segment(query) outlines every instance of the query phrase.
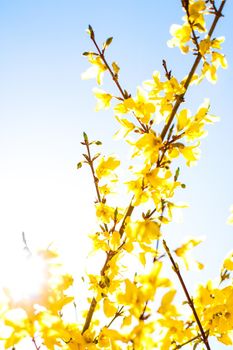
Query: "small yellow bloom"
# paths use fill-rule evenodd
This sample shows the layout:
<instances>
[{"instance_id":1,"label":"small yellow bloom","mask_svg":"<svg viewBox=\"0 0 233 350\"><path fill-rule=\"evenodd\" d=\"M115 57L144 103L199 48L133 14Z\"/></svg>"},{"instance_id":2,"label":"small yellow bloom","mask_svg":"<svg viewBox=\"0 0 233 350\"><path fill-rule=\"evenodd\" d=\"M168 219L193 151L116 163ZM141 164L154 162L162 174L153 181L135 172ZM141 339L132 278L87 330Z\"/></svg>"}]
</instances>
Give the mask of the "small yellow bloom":
<instances>
[{"instance_id":1,"label":"small yellow bloom","mask_svg":"<svg viewBox=\"0 0 233 350\"><path fill-rule=\"evenodd\" d=\"M103 308L104 312L107 317L111 317L114 316L117 311L117 306L107 298L104 298L103 304Z\"/></svg>"},{"instance_id":2,"label":"small yellow bloom","mask_svg":"<svg viewBox=\"0 0 233 350\"><path fill-rule=\"evenodd\" d=\"M168 44L169 47L176 47L178 46L180 48L181 52L185 54L189 52L189 47L188 42L190 41L191 37L191 31L192 33L190 26L187 24L182 25L184 26L173 24L170 29L170 32L173 37L173 38L169 40L167 44Z\"/></svg>"},{"instance_id":3,"label":"small yellow bloom","mask_svg":"<svg viewBox=\"0 0 233 350\"><path fill-rule=\"evenodd\" d=\"M186 128L189 125L190 121L190 111L188 109L184 109L182 110L181 110L179 114L177 116L177 131L179 132Z\"/></svg>"},{"instance_id":4,"label":"small yellow bloom","mask_svg":"<svg viewBox=\"0 0 233 350\"><path fill-rule=\"evenodd\" d=\"M102 83L104 70L105 72L107 68L100 57L100 56L93 55L92 53L88 54L88 61L93 65L89 68L81 75L82 79L86 80L87 79L96 78L97 80L97 82L100 86Z\"/></svg>"},{"instance_id":5,"label":"small yellow bloom","mask_svg":"<svg viewBox=\"0 0 233 350\"><path fill-rule=\"evenodd\" d=\"M111 99L112 99L112 95L107 93L104 91L100 89L94 88L93 90L94 94L97 99L97 104L95 110L98 111L102 109L106 109L110 107Z\"/></svg>"},{"instance_id":6,"label":"small yellow bloom","mask_svg":"<svg viewBox=\"0 0 233 350\"><path fill-rule=\"evenodd\" d=\"M195 144L197 145L191 146L186 146L182 148L180 148L180 151L185 158L186 160L186 164L189 166L191 166L195 164L200 157L200 150L198 146L199 146L199 143Z\"/></svg>"},{"instance_id":7,"label":"small yellow bloom","mask_svg":"<svg viewBox=\"0 0 233 350\"><path fill-rule=\"evenodd\" d=\"M231 252L224 261L223 265L223 269L224 268L230 271L233 271L233 252Z\"/></svg>"},{"instance_id":8,"label":"small yellow bloom","mask_svg":"<svg viewBox=\"0 0 233 350\"><path fill-rule=\"evenodd\" d=\"M113 156L110 156L107 158L102 157L96 169L96 175L99 180L103 178L103 177L107 177L111 175L113 175L113 171L120 165L120 161Z\"/></svg>"},{"instance_id":9,"label":"small yellow bloom","mask_svg":"<svg viewBox=\"0 0 233 350\"><path fill-rule=\"evenodd\" d=\"M113 218L114 220L114 208L111 207L103 203L98 203L95 205L96 209L96 215L98 219L102 222L108 224Z\"/></svg>"},{"instance_id":10,"label":"small yellow bloom","mask_svg":"<svg viewBox=\"0 0 233 350\"><path fill-rule=\"evenodd\" d=\"M175 250L176 255L182 259L184 263L187 270L188 270L193 267L198 267L198 269L203 269L204 265L192 258L191 253L190 255L190 250L201 243L204 240L200 239L199 239L194 238L190 239Z\"/></svg>"}]
</instances>

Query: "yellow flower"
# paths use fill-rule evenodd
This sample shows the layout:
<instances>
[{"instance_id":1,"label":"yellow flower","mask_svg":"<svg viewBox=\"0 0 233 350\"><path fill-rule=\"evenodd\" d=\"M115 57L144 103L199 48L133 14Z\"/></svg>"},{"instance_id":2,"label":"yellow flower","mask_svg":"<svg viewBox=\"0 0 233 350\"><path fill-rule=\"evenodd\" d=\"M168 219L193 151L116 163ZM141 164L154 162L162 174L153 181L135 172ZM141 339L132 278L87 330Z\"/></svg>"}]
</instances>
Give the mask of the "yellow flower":
<instances>
[{"instance_id":1,"label":"yellow flower","mask_svg":"<svg viewBox=\"0 0 233 350\"><path fill-rule=\"evenodd\" d=\"M121 126L121 128L114 136L114 138L119 138L123 137L125 138L131 131L135 129L135 125L131 122L128 120L124 118L121 118L117 116L115 116L116 120L118 121Z\"/></svg>"},{"instance_id":2,"label":"yellow flower","mask_svg":"<svg viewBox=\"0 0 233 350\"><path fill-rule=\"evenodd\" d=\"M201 32L205 32L206 30L205 25L204 12L206 8L206 5L204 0L192 1L194 0L190 1L189 2L189 19L192 24L193 22L193 28L198 31Z\"/></svg>"},{"instance_id":3,"label":"yellow flower","mask_svg":"<svg viewBox=\"0 0 233 350\"><path fill-rule=\"evenodd\" d=\"M150 197L150 193L144 189L143 183L143 179L142 177L138 177L137 179L129 181L125 183L127 185L128 191L133 192L134 196L132 205L137 206L148 201Z\"/></svg>"},{"instance_id":4,"label":"yellow flower","mask_svg":"<svg viewBox=\"0 0 233 350\"><path fill-rule=\"evenodd\" d=\"M142 242L145 243L149 244L153 241L157 239L161 236L159 224L155 222L148 219L145 219L147 220L132 222L128 223L126 227L126 233L128 238L132 241Z\"/></svg>"},{"instance_id":5,"label":"yellow flower","mask_svg":"<svg viewBox=\"0 0 233 350\"><path fill-rule=\"evenodd\" d=\"M117 311L117 306L107 298L104 298L103 305L103 310L104 312L107 317L111 317L114 316Z\"/></svg>"},{"instance_id":6,"label":"yellow flower","mask_svg":"<svg viewBox=\"0 0 233 350\"><path fill-rule=\"evenodd\" d=\"M173 300L176 294L176 290L172 289L165 293L164 296L162 298L160 308L159 306L158 313L159 313L165 316L177 316L178 314L178 312L176 308L172 303Z\"/></svg>"},{"instance_id":7,"label":"yellow flower","mask_svg":"<svg viewBox=\"0 0 233 350\"><path fill-rule=\"evenodd\" d=\"M113 156L109 156L109 157L105 159L106 158L102 157L96 169L96 175L99 180L103 178L103 177L107 177L111 175L113 175L113 171L120 165L120 161Z\"/></svg>"},{"instance_id":8,"label":"yellow flower","mask_svg":"<svg viewBox=\"0 0 233 350\"><path fill-rule=\"evenodd\" d=\"M97 82L100 86L102 83L104 70L105 72L107 68L100 57L101 56L97 56L91 53L89 53L88 56L88 60L92 65L91 67L87 69L88 70L84 72L81 77L86 80L87 79L96 78L97 80Z\"/></svg>"},{"instance_id":9,"label":"yellow flower","mask_svg":"<svg viewBox=\"0 0 233 350\"><path fill-rule=\"evenodd\" d=\"M155 105L151 102L149 101L148 94L142 88L138 88L137 90L137 94L136 98L129 97L131 98L126 99L121 103L117 105L114 109L117 114L126 114L130 112L133 112L137 118L139 118L143 123L147 124L149 121L152 115L155 111Z\"/></svg>"},{"instance_id":10,"label":"yellow flower","mask_svg":"<svg viewBox=\"0 0 233 350\"><path fill-rule=\"evenodd\" d=\"M231 252L224 261L223 265L223 269L224 268L230 271L233 271L233 252Z\"/></svg>"},{"instance_id":11,"label":"yellow flower","mask_svg":"<svg viewBox=\"0 0 233 350\"><path fill-rule=\"evenodd\" d=\"M168 41L168 46L171 47L176 47L178 46L180 48L181 52L185 54L189 52L189 47L188 42L190 41L191 37L191 31L192 33L190 26L187 24L183 24L183 26L179 25L173 24L170 29L170 32L173 37L173 38Z\"/></svg>"},{"instance_id":12,"label":"yellow flower","mask_svg":"<svg viewBox=\"0 0 233 350\"><path fill-rule=\"evenodd\" d=\"M192 258L191 253L190 255L190 250L201 243L202 241L202 239L198 239L192 238L190 239L175 250L176 255L182 259L184 263L187 270L188 270L193 267L198 267L199 269L203 269L204 265Z\"/></svg>"},{"instance_id":13,"label":"yellow flower","mask_svg":"<svg viewBox=\"0 0 233 350\"><path fill-rule=\"evenodd\" d=\"M206 54L210 53L211 43L211 41L209 37L206 38L200 41L199 46L199 51L203 57Z\"/></svg>"},{"instance_id":14,"label":"yellow flower","mask_svg":"<svg viewBox=\"0 0 233 350\"><path fill-rule=\"evenodd\" d=\"M183 130L189 125L190 121L190 111L186 109L182 109L184 110L181 110L179 114L177 116L177 131L179 132Z\"/></svg>"},{"instance_id":15,"label":"yellow flower","mask_svg":"<svg viewBox=\"0 0 233 350\"><path fill-rule=\"evenodd\" d=\"M226 69L228 66L227 61L224 55L214 51L212 52L212 56L211 60L214 66L217 68L220 66L224 69Z\"/></svg>"},{"instance_id":16,"label":"yellow flower","mask_svg":"<svg viewBox=\"0 0 233 350\"><path fill-rule=\"evenodd\" d=\"M110 107L111 99L112 99L112 95L107 93L104 91L100 89L94 88L93 90L94 94L97 99L97 102L96 109L94 110L98 111L102 109L106 109Z\"/></svg>"},{"instance_id":17,"label":"yellow flower","mask_svg":"<svg viewBox=\"0 0 233 350\"><path fill-rule=\"evenodd\" d=\"M202 69L202 74L206 77L208 81L214 84L217 82L217 70L216 66L207 62L204 62Z\"/></svg>"},{"instance_id":18,"label":"yellow flower","mask_svg":"<svg viewBox=\"0 0 233 350\"><path fill-rule=\"evenodd\" d=\"M114 208L111 207L103 203L98 203L95 205L96 209L96 215L99 221L100 221L107 224L112 220L114 219Z\"/></svg>"},{"instance_id":19,"label":"yellow flower","mask_svg":"<svg viewBox=\"0 0 233 350\"><path fill-rule=\"evenodd\" d=\"M180 151L185 158L186 160L186 164L189 166L191 166L195 164L200 157L200 149L198 148L199 144L198 142L196 145L190 146L186 146L182 148L180 148Z\"/></svg>"},{"instance_id":20,"label":"yellow flower","mask_svg":"<svg viewBox=\"0 0 233 350\"><path fill-rule=\"evenodd\" d=\"M161 138L156 136L155 133L151 132L150 133L146 133L141 136L133 145L135 146L135 151L132 156L133 157L143 154L146 160L150 162L150 163L154 163L158 158L158 153L161 146L162 145Z\"/></svg>"}]
</instances>

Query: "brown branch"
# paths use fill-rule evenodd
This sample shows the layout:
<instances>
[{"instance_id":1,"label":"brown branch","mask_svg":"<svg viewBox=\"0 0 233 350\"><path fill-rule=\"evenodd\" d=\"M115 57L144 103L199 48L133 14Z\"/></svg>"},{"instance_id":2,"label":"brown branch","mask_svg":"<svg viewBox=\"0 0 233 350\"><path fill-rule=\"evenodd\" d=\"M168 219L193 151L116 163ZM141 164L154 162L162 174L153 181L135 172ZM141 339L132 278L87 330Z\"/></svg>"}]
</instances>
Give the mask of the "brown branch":
<instances>
[{"instance_id":1,"label":"brown branch","mask_svg":"<svg viewBox=\"0 0 233 350\"><path fill-rule=\"evenodd\" d=\"M127 99L132 96L125 90L124 90L119 82L118 77L113 71L107 61L104 54L104 50L101 51L101 50L95 39L94 33L93 31L93 35L90 36L98 52L99 56L102 60L104 64L109 72L113 80L116 85L122 96L123 100ZM142 123L140 119L134 114L141 127L144 132L148 132L148 127Z\"/></svg>"},{"instance_id":2,"label":"brown branch","mask_svg":"<svg viewBox=\"0 0 233 350\"><path fill-rule=\"evenodd\" d=\"M111 321L109 323L106 327L107 328L109 328L115 320L117 318L123 314L123 312L122 312L124 308L124 306L121 306L115 314Z\"/></svg>"},{"instance_id":3,"label":"brown branch","mask_svg":"<svg viewBox=\"0 0 233 350\"><path fill-rule=\"evenodd\" d=\"M36 349L36 350L40 350L41 347L37 345L35 338L36 337L32 337L32 341Z\"/></svg>"},{"instance_id":4,"label":"brown branch","mask_svg":"<svg viewBox=\"0 0 233 350\"><path fill-rule=\"evenodd\" d=\"M163 59L162 61L162 65L165 71L165 75L167 79L167 80L171 80L172 76L172 73L170 69L170 71L168 70L166 61Z\"/></svg>"},{"instance_id":5,"label":"brown branch","mask_svg":"<svg viewBox=\"0 0 233 350\"><path fill-rule=\"evenodd\" d=\"M195 307L194 303L188 291L182 276L181 275L178 264L175 262L169 249L165 241L166 240L163 240L163 244L167 254L172 264L174 272L175 272L178 278L184 292L189 305L193 313L195 319L200 331L202 339L205 345L207 350L211 350L208 340L208 333L206 336L206 332L204 330L196 310Z\"/></svg>"},{"instance_id":6,"label":"brown branch","mask_svg":"<svg viewBox=\"0 0 233 350\"><path fill-rule=\"evenodd\" d=\"M101 198L98 186L98 178L96 177L93 162L93 160L91 156L90 149L90 145L87 134L85 133L83 133L84 137L84 142L81 143L86 146L87 152L87 158L85 155L85 158L90 167L93 178L94 183L98 200L99 204L101 202Z\"/></svg>"},{"instance_id":7,"label":"brown branch","mask_svg":"<svg viewBox=\"0 0 233 350\"><path fill-rule=\"evenodd\" d=\"M94 312L96 307L97 303L96 299L93 296L88 312L85 322L85 323L83 327L82 334L89 328Z\"/></svg>"},{"instance_id":8,"label":"brown branch","mask_svg":"<svg viewBox=\"0 0 233 350\"><path fill-rule=\"evenodd\" d=\"M122 221L121 226L119 230L120 235L122 238L126 224L126 222L127 218L131 216L134 209L134 206L132 204L132 199L128 207L124 217Z\"/></svg>"},{"instance_id":9,"label":"brown branch","mask_svg":"<svg viewBox=\"0 0 233 350\"><path fill-rule=\"evenodd\" d=\"M148 299L145 303L143 310L140 316L139 315L139 320L142 321L143 321L147 320L150 316L150 314L146 314L146 311L149 301Z\"/></svg>"},{"instance_id":10,"label":"brown branch","mask_svg":"<svg viewBox=\"0 0 233 350\"><path fill-rule=\"evenodd\" d=\"M199 339L200 340L202 341L202 339L199 333L198 335L185 342L181 344L177 345L176 346L174 349L175 350L180 349L184 346L189 344L194 341ZM206 335L208 335L208 331L207 330Z\"/></svg>"},{"instance_id":11,"label":"brown branch","mask_svg":"<svg viewBox=\"0 0 233 350\"><path fill-rule=\"evenodd\" d=\"M180 104L184 101L184 97L191 82L193 76L201 60L202 56L200 52L199 52L192 66L186 81L185 82L184 86L185 92L177 97L176 101L173 108L170 116L162 131L160 137L161 135L161 137L163 141L172 123L177 111L180 106ZM222 15L222 11L224 6L226 2L226 0L222 0L221 4L217 12L216 12L214 20L208 33L208 36L211 37L213 33L219 19Z\"/></svg>"},{"instance_id":12,"label":"brown branch","mask_svg":"<svg viewBox=\"0 0 233 350\"><path fill-rule=\"evenodd\" d=\"M111 76L113 80L120 92L123 98L123 99L127 99L129 97L128 93L124 90L123 89L120 84L116 75L111 68L106 60L104 53L104 52L101 51L96 41L94 36L91 36L91 38L98 52L100 57L104 63Z\"/></svg>"},{"instance_id":13,"label":"brown branch","mask_svg":"<svg viewBox=\"0 0 233 350\"><path fill-rule=\"evenodd\" d=\"M86 317L85 323L83 327L82 334L89 328L93 315L94 314L97 303L95 297L93 297L89 308L88 313ZM108 263L118 252L119 248L117 251L111 251L107 252L107 254L106 259L100 274L102 276L104 276L106 271L109 267ZM101 282L99 282L99 286L101 286Z\"/></svg>"}]
</instances>

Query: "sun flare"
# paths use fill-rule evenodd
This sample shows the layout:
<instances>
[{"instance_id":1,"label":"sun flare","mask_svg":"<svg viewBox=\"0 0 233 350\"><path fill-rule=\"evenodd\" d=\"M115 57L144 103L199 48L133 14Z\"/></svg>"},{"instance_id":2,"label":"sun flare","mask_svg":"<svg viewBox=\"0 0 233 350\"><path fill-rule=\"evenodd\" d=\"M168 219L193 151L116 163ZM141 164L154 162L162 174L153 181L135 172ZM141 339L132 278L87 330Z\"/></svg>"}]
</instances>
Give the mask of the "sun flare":
<instances>
[{"instance_id":1,"label":"sun flare","mask_svg":"<svg viewBox=\"0 0 233 350\"><path fill-rule=\"evenodd\" d=\"M1 281L1 288L8 291L10 294L12 299L16 302L18 301L32 298L39 294L42 288L45 278L45 264L43 260L40 256L36 255L32 255L28 256L19 255L14 257L11 261L5 261L4 266L0 273Z\"/></svg>"}]
</instances>

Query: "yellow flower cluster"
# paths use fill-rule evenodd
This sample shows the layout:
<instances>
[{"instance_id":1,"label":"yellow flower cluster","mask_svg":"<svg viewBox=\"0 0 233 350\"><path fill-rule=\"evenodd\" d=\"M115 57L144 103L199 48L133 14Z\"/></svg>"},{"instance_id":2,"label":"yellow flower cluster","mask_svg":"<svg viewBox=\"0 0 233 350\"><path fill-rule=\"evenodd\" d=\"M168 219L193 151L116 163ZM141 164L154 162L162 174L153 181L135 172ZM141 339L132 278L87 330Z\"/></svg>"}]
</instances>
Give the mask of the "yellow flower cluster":
<instances>
[{"instance_id":1,"label":"yellow flower cluster","mask_svg":"<svg viewBox=\"0 0 233 350\"><path fill-rule=\"evenodd\" d=\"M221 14L215 7L214 1L194 0L183 0L182 5L184 12L183 25L173 25L171 29L172 38L168 46L179 47L182 53L195 52L195 62L188 75L181 81L174 76L163 60L164 74L154 71L151 80L144 82L134 97L122 88L118 78L120 69L117 63L107 64L105 53L113 38L108 38L101 49L97 44L93 28L89 26L88 32L97 52L85 52L91 67L83 74L83 78L95 78L99 86L103 81L103 73L108 72L119 92L119 97L100 89L93 89L97 102L96 110L106 109L115 101L114 114L121 128L115 136L124 138L131 151L130 163L123 172L129 175L121 181L124 194L130 192L129 204L124 210L112 200L118 178L115 170L123 164L114 155L103 157L98 153L92 156L92 148L100 145L100 141L90 141L85 133L82 144L86 149L83 161L77 164L79 169L85 162L90 168L96 194L94 206L98 225L96 231L90 235L93 245L93 254L96 258L96 267L93 272L86 271L82 279L85 284L84 301L77 304L78 320L71 321L66 308L77 302L70 292L70 287L82 289L80 285L73 285L73 278L64 272L54 252L49 249L37 253L43 263L43 277L38 292L29 298L14 300L11 289L5 288L1 302L0 339L5 349L15 349L19 344L29 348L26 342L30 339L35 349L70 350L140 350L144 349L175 350L189 345L195 350L200 343L209 350L209 337L216 337L222 344L233 345L233 289L232 284L233 256L231 252L224 261L220 276L220 284L215 287L211 281L199 286L195 295L190 296L182 276L181 270L173 255L189 269L197 266L200 270L204 266L193 258L190 251L202 241L196 238L191 238L171 252L164 240L164 250L161 246L161 241L166 235L165 225L172 221L175 210L183 206L173 202L176 189L186 187L179 179L183 156L188 167L195 164L200 157L200 139L208 134L205 127L218 119L209 113L209 101L205 100L195 114L184 107L178 110L185 101L185 93L192 83L201 81L205 76L214 83L217 79L216 72L219 66L226 68L226 58L220 53L222 38L211 39L212 34ZM180 287L173 281L166 257L168 257L177 276ZM181 287L187 300L180 305L175 297ZM214 17L211 31L207 32L206 15ZM199 64L200 72L196 71Z\"/></svg>"}]
</instances>

